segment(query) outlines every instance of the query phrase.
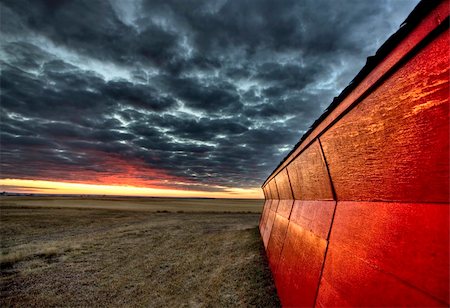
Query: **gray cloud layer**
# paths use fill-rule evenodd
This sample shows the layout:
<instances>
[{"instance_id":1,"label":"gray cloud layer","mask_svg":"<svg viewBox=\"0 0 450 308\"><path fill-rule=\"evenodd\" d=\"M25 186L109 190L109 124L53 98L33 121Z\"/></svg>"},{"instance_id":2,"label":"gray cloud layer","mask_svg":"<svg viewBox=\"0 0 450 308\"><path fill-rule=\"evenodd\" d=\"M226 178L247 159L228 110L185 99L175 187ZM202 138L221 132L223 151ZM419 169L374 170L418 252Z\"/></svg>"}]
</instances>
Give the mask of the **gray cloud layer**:
<instances>
[{"instance_id":1,"label":"gray cloud layer","mask_svg":"<svg viewBox=\"0 0 450 308\"><path fill-rule=\"evenodd\" d=\"M254 187L260 184L337 94L345 87L371 54L395 31L417 2L412 0L348 1L144 1L96 0L76 1L28 1L13 0L1 2L1 177L71 180L94 180L99 175L113 176L125 172L127 164L134 164L138 179L166 186L174 185L212 190L214 185L226 187ZM157 175L147 170L159 170Z\"/></svg>"}]
</instances>

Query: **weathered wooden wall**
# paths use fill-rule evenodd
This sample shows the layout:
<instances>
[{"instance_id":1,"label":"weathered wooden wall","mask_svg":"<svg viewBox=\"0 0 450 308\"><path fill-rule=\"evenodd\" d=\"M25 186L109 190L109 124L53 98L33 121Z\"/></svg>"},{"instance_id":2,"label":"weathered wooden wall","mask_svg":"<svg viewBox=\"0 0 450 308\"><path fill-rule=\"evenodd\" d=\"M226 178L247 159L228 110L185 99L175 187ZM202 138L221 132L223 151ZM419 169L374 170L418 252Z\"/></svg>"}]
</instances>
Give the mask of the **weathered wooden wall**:
<instances>
[{"instance_id":1,"label":"weathered wooden wall","mask_svg":"<svg viewBox=\"0 0 450 308\"><path fill-rule=\"evenodd\" d=\"M260 231L281 302L285 306L449 306L449 76L450 72L449 1L442 1L430 11L423 15L389 52L340 102L308 135L264 183L263 188L266 200L260 222Z\"/></svg>"}]
</instances>

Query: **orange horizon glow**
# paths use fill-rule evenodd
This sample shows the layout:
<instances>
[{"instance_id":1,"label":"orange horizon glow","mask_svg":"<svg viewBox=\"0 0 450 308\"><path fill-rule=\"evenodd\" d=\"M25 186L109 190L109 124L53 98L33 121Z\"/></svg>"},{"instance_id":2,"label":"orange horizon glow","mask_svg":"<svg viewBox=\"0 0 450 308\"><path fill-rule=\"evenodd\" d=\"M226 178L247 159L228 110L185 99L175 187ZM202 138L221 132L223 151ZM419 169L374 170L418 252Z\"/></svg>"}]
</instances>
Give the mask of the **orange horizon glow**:
<instances>
[{"instance_id":1,"label":"orange horizon glow","mask_svg":"<svg viewBox=\"0 0 450 308\"><path fill-rule=\"evenodd\" d=\"M0 190L12 193L64 194L89 195L133 196L152 197L164 197L217 198L262 199L264 198L261 188L238 188L216 187L224 190L215 192L196 190L187 190L163 188L140 187L128 185L116 185L94 184L67 182L40 180L14 179L0 179Z\"/></svg>"}]
</instances>

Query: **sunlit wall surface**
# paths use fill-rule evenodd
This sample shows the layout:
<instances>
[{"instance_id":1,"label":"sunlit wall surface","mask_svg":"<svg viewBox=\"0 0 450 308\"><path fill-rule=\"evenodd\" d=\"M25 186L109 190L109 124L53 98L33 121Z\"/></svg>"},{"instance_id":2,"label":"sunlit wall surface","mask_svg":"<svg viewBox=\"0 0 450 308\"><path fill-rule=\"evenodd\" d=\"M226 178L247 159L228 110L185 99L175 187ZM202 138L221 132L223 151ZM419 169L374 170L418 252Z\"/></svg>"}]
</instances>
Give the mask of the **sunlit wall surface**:
<instances>
[{"instance_id":1,"label":"sunlit wall surface","mask_svg":"<svg viewBox=\"0 0 450 308\"><path fill-rule=\"evenodd\" d=\"M340 96L337 102L263 184L266 201L260 223L260 230L280 299L284 306L449 306L449 45L449 1L423 1L408 19L406 26L391 38L375 58L375 66L369 63L358 82Z\"/></svg>"}]
</instances>

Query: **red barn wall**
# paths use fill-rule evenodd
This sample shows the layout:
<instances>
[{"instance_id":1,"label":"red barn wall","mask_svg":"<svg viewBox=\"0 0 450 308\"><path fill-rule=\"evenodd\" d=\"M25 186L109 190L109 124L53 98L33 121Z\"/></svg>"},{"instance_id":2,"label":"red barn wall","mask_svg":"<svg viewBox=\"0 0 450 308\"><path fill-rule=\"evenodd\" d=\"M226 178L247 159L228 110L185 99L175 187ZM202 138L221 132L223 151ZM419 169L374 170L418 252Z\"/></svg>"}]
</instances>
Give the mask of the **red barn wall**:
<instances>
[{"instance_id":1,"label":"red barn wall","mask_svg":"<svg viewBox=\"0 0 450 308\"><path fill-rule=\"evenodd\" d=\"M449 306L449 93L450 41L448 25L449 1L442 2L429 12L341 102L309 135L272 174L263 186L266 201L260 223L260 230L282 306Z\"/></svg>"}]
</instances>

